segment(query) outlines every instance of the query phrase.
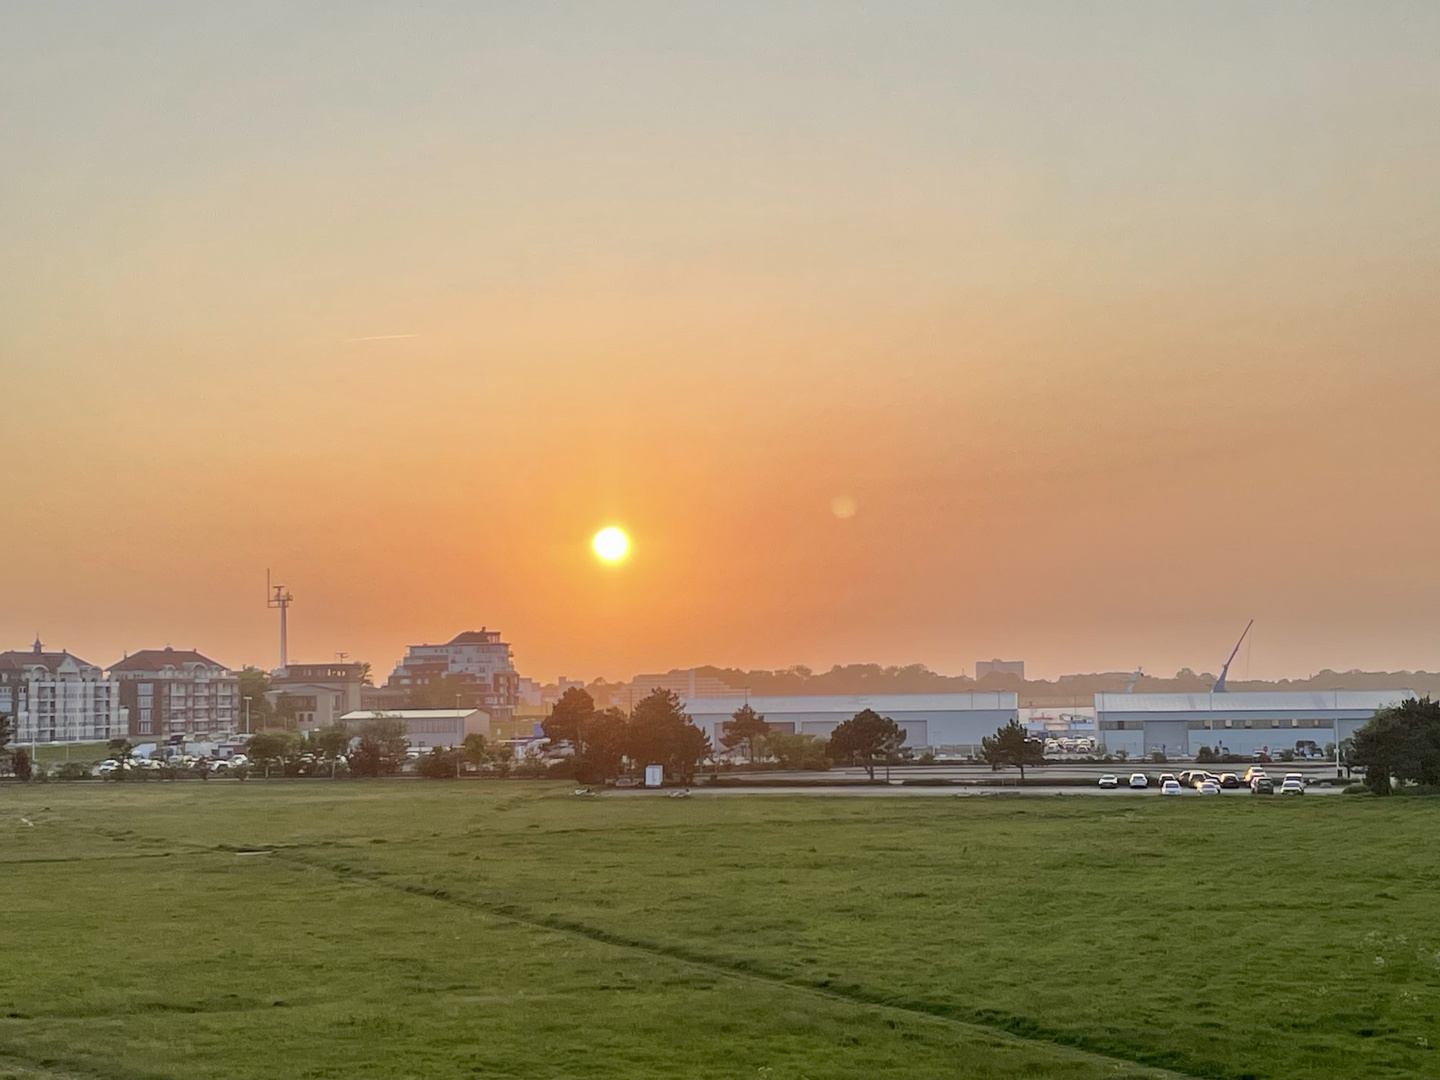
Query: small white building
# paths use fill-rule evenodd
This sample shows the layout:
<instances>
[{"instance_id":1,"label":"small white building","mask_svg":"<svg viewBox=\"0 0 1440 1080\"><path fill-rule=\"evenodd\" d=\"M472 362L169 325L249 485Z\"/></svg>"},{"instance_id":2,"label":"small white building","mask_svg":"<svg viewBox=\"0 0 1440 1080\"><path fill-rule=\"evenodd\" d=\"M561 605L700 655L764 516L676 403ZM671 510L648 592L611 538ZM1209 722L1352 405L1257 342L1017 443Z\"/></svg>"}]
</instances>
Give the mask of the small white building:
<instances>
[{"instance_id":1,"label":"small white building","mask_svg":"<svg viewBox=\"0 0 1440 1080\"><path fill-rule=\"evenodd\" d=\"M375 719L394 719L404 723L407 741L412 749L425 750L460 746L468 734L478 734L490 738L490 715L482 710L460 708L381 711L359 710L344 714L340 719L354 734L365 722Z\"/></svg>"}]
</instances>

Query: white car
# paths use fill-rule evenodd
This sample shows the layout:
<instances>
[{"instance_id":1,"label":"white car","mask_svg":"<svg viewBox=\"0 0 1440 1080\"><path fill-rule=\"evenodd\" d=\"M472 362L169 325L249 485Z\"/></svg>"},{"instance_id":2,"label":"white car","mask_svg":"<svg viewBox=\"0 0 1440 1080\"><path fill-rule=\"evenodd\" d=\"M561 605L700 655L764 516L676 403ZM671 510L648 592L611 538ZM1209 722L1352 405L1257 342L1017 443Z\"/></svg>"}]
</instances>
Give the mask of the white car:
<instances>
[{"instance_id":1,"label":"white car","mask_svg":"<svg viewBox=\"0 0 1440 1080\"><path fill-rule=\"evenodd\" d=\"M1102 789L1112 790L1118 788L1118 779L1115 775L1107 774L1100 777L1098 784Z\"/></svg>"},{"instance_id":2,"label":"white car","mask_svg":"<svg viewBox=\"0 0 1440 1080\"><path fill-rule=\"evenodd\" d=\"M1220 785L1216 782L1212 780L1205 780L1199 785L1198 790L1201 795L1219 795L1221 791Z\"/></svg>"},{"instance_id":3,"label":"white car","mask_svg":"<svg viewBox=\"0 0 1440 1080\"><path fill-rule=\"evenodd\" d=\"M1175 780L1168 780L1162 784L1160 792L1161 796L1180 796L1182 793L1181 785Z\"/></svg>"},{"instance_id":4,"label":"white car","mask_svg":"<svg viewBox=\"0 0 1440 1080\"><path fill-rule=\"evenodd\" d=\"M1143 789L1148 788L1148 777L1142 773L1134 773L1129 777L1128 786L1132 789Z\"/></svg>"},{"instance_id":5,"label":"white car","mask_svg":"<svg viewBox=\"0 0 1440 1080\"><path fill-rule=\"evenodd\" d=\"M1280 794L1285 795L1305 795L1305 787L1303 781L1297 778L1287 777L1282 784L1280 788Z\"/></svg>"}]
</instances>

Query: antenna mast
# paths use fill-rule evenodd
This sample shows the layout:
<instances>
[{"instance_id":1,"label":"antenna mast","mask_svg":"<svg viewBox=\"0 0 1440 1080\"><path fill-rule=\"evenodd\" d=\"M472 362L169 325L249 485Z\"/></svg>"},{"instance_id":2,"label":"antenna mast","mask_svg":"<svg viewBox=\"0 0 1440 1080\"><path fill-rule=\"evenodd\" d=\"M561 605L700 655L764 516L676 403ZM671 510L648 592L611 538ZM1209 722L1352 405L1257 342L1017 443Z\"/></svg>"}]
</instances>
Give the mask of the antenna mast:
<instances>
[{"instance_id":1,"label":"antenna mast","mask_svg":"<svg viewBox=\"0 0 1440 1080\"><path fill-rule=\"evenodd\" d=\"M1227 692L1226 679L1229 668L1238 653L1240 647L1253 625L1254 620L1252 617L1245 628L1224 665L1220 674L1212 689L1212 693Z\"/></svg>"},{"instance_id":2,"label":"antenna mast","mask_svg":"<svg viewBox=\"0 0 1440 1080\"><path fill-rule=\"evenodd\" d=\"M279 662L281 668L288 668L287 631L287 611L294 598L283 585L275 585L271 583L271 572L267 567L267 607L280 610Z\"/></svg>"}]
</instances>

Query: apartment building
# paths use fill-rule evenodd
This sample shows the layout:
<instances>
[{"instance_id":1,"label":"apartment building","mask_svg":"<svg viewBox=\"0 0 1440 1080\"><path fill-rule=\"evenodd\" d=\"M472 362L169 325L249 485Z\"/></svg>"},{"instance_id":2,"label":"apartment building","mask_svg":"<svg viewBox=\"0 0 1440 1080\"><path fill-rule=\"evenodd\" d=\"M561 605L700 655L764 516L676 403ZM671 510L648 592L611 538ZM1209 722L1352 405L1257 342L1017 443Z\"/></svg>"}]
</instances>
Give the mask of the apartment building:
<instances>
[{"instance_id":1,"label":"apartment building","mask_svg":"<svg viewBox=\"0 0 1440 1080\"><path fill-rule=\"evenodd\" d=\"M514 667L510 645L502 640L500 632L483 628L478 631L464 631L445 644L423 644L410 646L406 657L398 663L387 682L387 689L412 690L436 685L443 679L450 678L460 697L459 707L484 710L492 719L509 719L519 702L519 677Z\"/></svg>"},{"instance_id":2,"label":"apartment building","mask_svg":"<svg viewBox=\"0 0 1440 1080\"><path fill-rule=\"evenodd\" d=\"M237 731L239 677L224 666L192 650L167 648L139 650L107 669L118 687L121 705L128 711L131 740L166 741L176 736L206 736Z\"/></svg>"},{"instance_id":3,"label":"apartment building","mask_svg":"<svg viewBox=\"0 0 1440 1080\"><path fill-rule=\"evenodd\" d=\"M13 716L15 732L12 739L17 743L100 742L128 735L127 714L120 701L119 686L100 668L66 652L46 652L38 637L29 651L0 651L0 713Z\"/></svg>"}]
</instances>

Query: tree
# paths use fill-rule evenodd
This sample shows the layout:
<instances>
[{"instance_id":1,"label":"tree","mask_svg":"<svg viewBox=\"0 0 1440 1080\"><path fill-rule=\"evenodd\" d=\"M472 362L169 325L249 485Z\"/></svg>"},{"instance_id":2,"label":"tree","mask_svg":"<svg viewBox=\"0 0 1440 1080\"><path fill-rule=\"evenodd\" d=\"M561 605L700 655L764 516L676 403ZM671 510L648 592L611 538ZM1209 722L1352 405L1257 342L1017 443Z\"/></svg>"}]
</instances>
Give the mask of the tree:
<instances>
[{"instance_id":1,"label":"tree","mask_svg":"<svg viewBox=\"0 0 1440 1080\"><path fill-rule=\"evenodd\" d=\"M1012 718L1006 725L999 728L994 736L982 736L982 757L995 771L1007 765L1018 766L1023 780L1026 765L1042 765L1044 761L1044 745L1042 741L1030 739L1024 726Z\"/></svg>"},{"instance_id":2,"label":"tree","mask_svg":"<svg viewBox=\"0 0 1440 1080\"><path fill-rule=\"evenodd\" d=\"M595 714L594 698L584 688L572 686L566 689L542 723L542 730L551 743L568 745L577 756L584 753L584 729L587 723Z\"/></svg>"},{"instance_id":3,"label":"tree","mask_svg":"<svg viewBox=\"0 0 1440 1080\"><path fill-rule=\"evenodd\" d=\"M656 688L637 704L625 729L624 742L625 754L640 765L661 764L667 774L688 783L693 780L698 762L710 752L709 740L691 721L674 691Z\"/></svg>"},{"instance_id":4,"label":"tree","mask_svg":"<svg viewBox=\"0 0 1440 1080\"><path fill-rule=\"evenodd\" d=\"M867 708L837 726L831 734L828 745L829 756L837 763L857 764L864 767L870 779L874 780L876 764L889 763L905 743L906 734L892 718L882 716Z\"/></svg>"},{"instance_id":5,"label":"tree","mask_svg":"<svg viewBox=\"0 0 1440 1080\"><path fill-rule=\"evenodd\" d=\"M721 741L728 751L742 745L745 747L747 760L753 763L755 756L754 751L757 740L767 735L769 728L763 715L757 712L747 703L734 712L730 721L723 722Z\"/></svg>"},{"instance_id":6,"label":"tree","mask_svg":"<svg viewBox=\"0 0 1440 1080\"><path fill-rule=\"evenodd\" d=\"M1350 765L1365 769L1364 783L1371 791L1381 795L1391 794L1393 782L1440 787L1440 703L1427 698L1408 699L1397 705L1377 710L1370 720L1355 733L1349 756Z\"/></svg>"},{"instance_id":7,"label":"tree","mask_svg":"<svg viewBox=\"0 0 1440 1080\"><path fill-rule=\"evenodd\" d=\"M239 703L241 721L245 723L246 711L246 698L250 699L248 705L248 732L263 731L269 726L273 711L267 695L271 688L271 677L266 671L253 667L246 667L239 672Z\"/></svg>"},{"instance_id":8,"label":"tree","mask_svg":"<svg viewBox=\"0 0 1440 1080\"><path fill-rule=\"evenodd\" d=\"M755 747L759 755L773 757L782 769L793 770L825 770L830 768L831 762L827 755L826 741L812 734L772 732L756 740Z\"/></svg>"},{"instance_id":9,"label":"tree","mask_svg":"<svg viewBox=\"0 0 1440 1080\"><path fill-rule=\"evenodd\" d=\"M351 771L357 775L373 777L392 774L398 771L405 759L408 746L404 721L398 718L377 712L373 717L362 724L359 731L359 743L350 758Z\"/></svg>"},{"instance_id":10,"label":"tree","mask_svg":"<svg viewBox=\"0 0 1440 1080\"><path fill-rule=\"evenodd\" d=\"M350 745L351 735L343 722L338 722L332 725L316 729L312 734L313 741L320 752L328 758L338 758Z\"/></svg>"},{"instance_id":11,"label":"tree","mask_svg":"<svg viewBox=\"0 0 1440 1080\"><path fill-rule=\"evenodd\" d=\"M8 745L14 734L13 719L10 714L0 713L0 753L3 753Z\"/></svg>"},{"instance_id":12,"label":"tree","mask_svg":"<svg viewBox=\"0 0 1440 1080\"><path fill-rule=\"evenodd\" d=\"M133 754L133 745L125 738L115 738L108 741L107 746L107 754L118 763L118 767L113 774L114 780L124 780L128 764Z\"/></svg>"},{"instance_id":13,"label":"tree","mask_svg":"<svg viewBox=\"0 0 1440 1080\"><path fill-rule=\"evenodd\" d=\"M251 736L247 743L247 754L254 762L262 764L267 779L272 764L282 764L293 748L291 737L283 732L261 732Z\"/></svg>"},{"instance_id":14,"label":"tree","mask_svg":"<svg viewBox=\"0 0 1440 1080\"><path fill-rule=\"evenodd\" d=\"M597 783L620 775L627 750L629 734L629 720L621 709L609 707L593 713L582 727L584 751L576 763L576 779L586 783Z\"/></svg>"},{"instance_id":15,"label":"tree","mask_svg":"<svg viewBox=\"0 0 1440 1080\"><path fill-rule=\"evenodd\" d=\"M30 781L34 775L34 769L29 753L22 747L17 747L11 756L12 771L17 779L24 782Z\"/></svg>"},{"instance_id":16,"label":"tree","mask_svg":"<svg viewBox=\"0 0 1440 1080\"><path fill-rule=\"evenodd\" d=\"M417 770L420 776L431 779L457 779L459 765L462 755L458 750L446 750L436 747L427 754L422 756L417 764Z\"/></svg>"},{"instance_id":17,"label":"tree","mask_svg":"<svg viewBox=\"0 0 1440 1080\"><path fill-rule=\"evenodd\" d=\"M473 732L466 735L463 741L460 752L464 761L479 768L488 760L486 740L484 735L477 732Z\"/></svg>"}]
</instances>

